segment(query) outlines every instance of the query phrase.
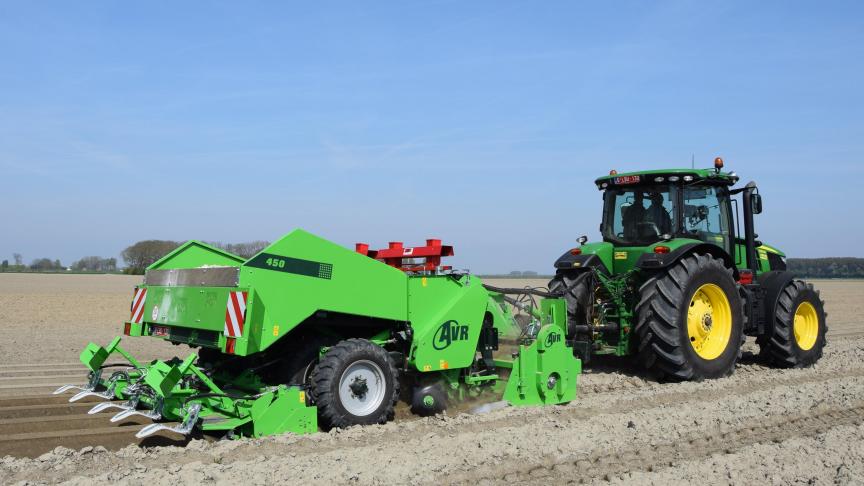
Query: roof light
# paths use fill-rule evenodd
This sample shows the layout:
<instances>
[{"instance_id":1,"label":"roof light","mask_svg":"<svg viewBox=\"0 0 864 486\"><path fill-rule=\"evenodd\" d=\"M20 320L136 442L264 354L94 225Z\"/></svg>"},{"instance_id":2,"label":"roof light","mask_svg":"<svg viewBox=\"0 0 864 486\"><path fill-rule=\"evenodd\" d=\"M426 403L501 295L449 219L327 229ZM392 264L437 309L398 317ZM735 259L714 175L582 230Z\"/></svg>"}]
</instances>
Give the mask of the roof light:
<instances>
[{"instance_id":1,"label":"roof light","mask_svg":"<svg viewBox=\"0 0 864 486\"><path fill-rule=\"evenodd\" d=\"M693 176L689 175L685 175L683 178L684 181L687 182L693 181Z\"/></svg>"},{"instance_id":2,"label":"roof light","mask_svg":"<svg viewBox=\"0 0 864 486\"><path fill-rule=\"evenodd\" d=\"M677 176L671 176L667 179L671 182L677 182L680 178Z\"/></svg>"},{"instance_id":3,"label":"roof light","mask_svg":"<svg viewBox=\"0 0 864 486\"><path fill-rule=\"evenodd\" d=\"M724 164L723 159L720 157L716 157L714 160L714 166L717 171L718 171L723 168Z\"/></svg>"},{"instance_id":4,"label":"roof light","mask_svg":"<svg viewBox=\"0 0 864 486\"><path fill-rule=\"evenodd\" d=\"M609 175L613 176L618 174L617 170L613 169L611 171L610 169Z\"/></svg>"},{"instance_id":5,"label":"roof light","mask_svg":"<svg viewBox=\"0 0 864 486\"><path fill-rule=\"evenodd\" d=\"M659 176L655 178L654 181L659 183L664 181L664 177L660 176Z\"/></svg>"},{"instance_id":6,"label":"roof light","mask_svg":"<svg viewBox=\"0 0 864 486\"><path fill-rule=\"evenodd\" d=\"M608 187L608 183L605 182L601 184L601 188L605 188L604 189Z\"/></svg>"},{"instance_id":7,"label":"roof light","mask_svg":"<svg viewBox=\"0 0 864 486\"><path fill-rule=\"evenodd\" d=\"M654 253L657 254L666 254L670 253L670 247L666 246L659 245L654 248Z\"/></svg>"}]
</instances>

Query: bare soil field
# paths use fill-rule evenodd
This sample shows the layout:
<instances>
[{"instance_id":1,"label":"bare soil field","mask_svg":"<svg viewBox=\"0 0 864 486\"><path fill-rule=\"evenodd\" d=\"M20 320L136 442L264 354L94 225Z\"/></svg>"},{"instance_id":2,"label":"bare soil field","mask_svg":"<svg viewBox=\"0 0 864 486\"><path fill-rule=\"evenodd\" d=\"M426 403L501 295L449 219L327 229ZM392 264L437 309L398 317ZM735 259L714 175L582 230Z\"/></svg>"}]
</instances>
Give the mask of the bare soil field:
<instances>
[{"instance_id":1,"label":"bare soil field","mask_svg":"<svg viewBox=\"0 0 864 486\"><path fill-rule=\"evenodd\" d=\"M698 383L658 383L647 379L625 360L605 360L587 369L580 379L579 398L565 406L538 408L507 408L484 414L452 413L430 418L406 418L382 426L358 427L307 436L286 435L262 439L214 442L193 440L176 447L161 439L143 445L131 445L138 422L111 428L106 414L86 416L91 404L76 405L44 399L56 383L81 382L84 377L76 357L87 341L108 342L119 333L138 277L62 275L6 275L0 275L0 324L7 334L0 344L0 457L0 483L142 484L231 483L267 484L285 481L318 484L538 483L743 484L864 484L864 323L859 315L864 308L864 281L815 281L828 310L829 342L824 358L814 367L802 370L780 370L766 367L755 358L756 344L747 342L744 357L732 377ZM135 356L161 358L186 354L190 350L140 338L124 341ZM546 280L488 280L501 287L545 286Z\"/></svg>"},{"instance_id":2,"label":"bare soil field","mask_svg":"<svg viewBox=\"0 0 864 486\"><path fill-rule=\"evenodd\" d=\"M88 342L92 341L106 344L122 332L122 324L129 317L133 288L143 280L142 276L105 275L0 274L0 325L8 333L6 339L0 341L0 366L39 363L70 364L77 363L79 353ZM156 358L168 358L187 351L152 340L128 339L123 344L136 356L152 356Z\"/></svg>"}]
</instances>

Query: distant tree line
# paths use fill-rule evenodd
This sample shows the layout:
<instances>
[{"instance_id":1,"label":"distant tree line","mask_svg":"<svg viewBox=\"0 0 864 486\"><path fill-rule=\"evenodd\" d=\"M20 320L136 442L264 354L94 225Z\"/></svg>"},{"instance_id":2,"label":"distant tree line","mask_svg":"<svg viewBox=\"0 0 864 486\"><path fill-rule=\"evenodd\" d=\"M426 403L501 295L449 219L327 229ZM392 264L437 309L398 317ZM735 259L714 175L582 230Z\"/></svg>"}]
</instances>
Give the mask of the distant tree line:
<instances>
[{"instance_id":1,"label":"distant tree line","mask_svg":"<svg viewBox=\"0 0 864 486\"><path fill-rule=\"evenodd\" d=\"M19 253L14 253L12 260L5 259L0 262L0 272L59 272L69 270L79 272L111 273L119 271L117 258L104 258L97 256L88 256L74 262L68 269L58 260L45 257L32 260L30 264L25 264L23 256ZM833 257L829 258L791 258L787 260L788 270L803 278L864 278L864 258L844 257ZM121 256L126 265L122 271L131 274L143 274L145 269L156 261L180 246L181 242L166 240L147 240L138 242L121 251ZM251 258L271 243L265 241L256 241L232 244L217 241L207 243L243 258ZM504 275L493 275L499 277L524 278L540 277L539 273L532 271L512 271Z\"/></svg>"},{"instance_id":2,"label":"distant tree line","mask_svg":"<svg viewBox=\"0 0 864 486\"><path fill-rule=\"evenodd\" d=\"M59 259L41 258L34 259L29 265L24 263L22 254L14 253L12 263L7 259L0 261L0 272L48 272L65 271L66 267L62 265Z\"/></svg>"},{"instance_id":3,"label":"distant tree line","mask_svg":"<svg viewBox=\"0 0 864 486\"><path fill-rule=\"evenodd\" d=\"M73 263L70 268L74 271L85 272L91 272L112 273L117 271L117 258L104 258L97 256L87 256Z\"/></svg>"},{"instance_id":4,"label":"distant tree line","mask_svg":"<svg viewBox=\"0 0 864 486\"><path fill-rule=\"evenodd\" d=\"M788 270L801 277L810 278L864 278L864 258L842 257L834 257L830 258L791 258L787 259L787 266Z\"/></svg>"},{"instance_id":5,"label":"distant tree line","mask_svg":"<svg viewBox=\"0 0 864 486\"><path fill-rule=\"evenodd\" d=\"M69 267L64 266L59 259L41 258L35 259L28 265L24 264L23 256L19 253L14 253L12 261L5 259L0 262L0 272L51 272L72 271L79 272L112 273L120 271L117 258L105 258L97 256L88 256L76 261ZM136 274L143 274L146 268L181 245L182 242L166 240L147 240L137 242L121 251L121 256L126 265L123 269L123 273ZM250 242L240 243L206 242L210 245L247 259L261 251L271 243L259 240Z\"/></svg>"},{"instance_id":6,"label":"distant tree line","mask_svg":"<svg viewBox=\"0 0 864 486\"><path fill-rule=\"evenodd\" d=\"M211 245L224 250L228 252L247 259L250 258L261 251L265 248L270 245L270 242L261 240L235 244L219 242L206 242Z\"/></svg>"},{"instance_id":7,"label":"distant tree line","mask_svg":"<svg viewBox=\"0 0 864 486\"><path fill-rule=\"evenodd\" d=\"M524 277L529 278L538 276L538 272L532 271L511 271L508 275L508 276L513 277Z\"/></svg>"}]
</instances>

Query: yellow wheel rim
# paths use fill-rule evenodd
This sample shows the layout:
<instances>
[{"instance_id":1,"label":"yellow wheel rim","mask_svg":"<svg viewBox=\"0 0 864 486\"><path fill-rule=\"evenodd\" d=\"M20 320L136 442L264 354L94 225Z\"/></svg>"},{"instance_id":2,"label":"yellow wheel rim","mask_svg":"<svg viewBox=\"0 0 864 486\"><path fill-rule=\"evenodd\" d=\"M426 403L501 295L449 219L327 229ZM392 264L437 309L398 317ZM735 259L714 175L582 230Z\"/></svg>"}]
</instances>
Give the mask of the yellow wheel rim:
<instances>
[{"instance_id":1,"label":"yellow wheel rim","mask_svg":"<svg viewBox=\"0 0 864 486\"><path fill-rule=\"evenodd\" d=\"M815 344L818 336L819 324L818 315L814 306L810 303L805 301L800 303L795 312L794 319L793 330L795 339L800 349L806 351L812 348Z\"/></svg>"},{"instance_id":2,"label":"yellow wheel rim","mask_svg":"<svg viewBox=\"0 0 864 486\"><path fill-rule=\"evenodd\" d=\"M706 360L713 360L720 356L727 348L732 331L732 315L730 303L724 291L718 286L714 284L705 284L698 288L691 299L687 316L687 324L689 339L697 355Z\"/></svg>"}]
</instances>

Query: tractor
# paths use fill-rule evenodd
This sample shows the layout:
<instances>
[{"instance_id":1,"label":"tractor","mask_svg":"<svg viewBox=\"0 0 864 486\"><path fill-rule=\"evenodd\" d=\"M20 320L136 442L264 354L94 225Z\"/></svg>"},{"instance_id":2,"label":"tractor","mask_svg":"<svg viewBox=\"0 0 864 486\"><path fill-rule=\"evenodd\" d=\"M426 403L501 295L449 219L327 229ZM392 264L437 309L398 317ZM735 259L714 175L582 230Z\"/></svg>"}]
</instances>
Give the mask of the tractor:
<instances>
[{"instance_id":1,"label":"tractor","mask_svg":"<svg viewBox=\"0 0 864 486\"><path fill-rule=\"evenodd\" d=\"M552 293L563 296L567 303L567 338L584 364L597 355L632 356L659 379L679 381L709 379L730 375L741 355L745 337L754 336L760 348L759 357L776 366L791 368L808 367L821 358L826 341L826 315L823 301L811 284L798 279L786 269L785 253L760 241L754 226L754 215L762 213L762 198L754 181L735 188L739 178L734 172L723 172L723 159L717 158L710 169L677 169L619 173L614 170L594 182L603 195L602 241L589 243L584 235L578 239L580 245L564 253L554 264L556 272L548 287Z\"/></svg>"}]
</instances>

